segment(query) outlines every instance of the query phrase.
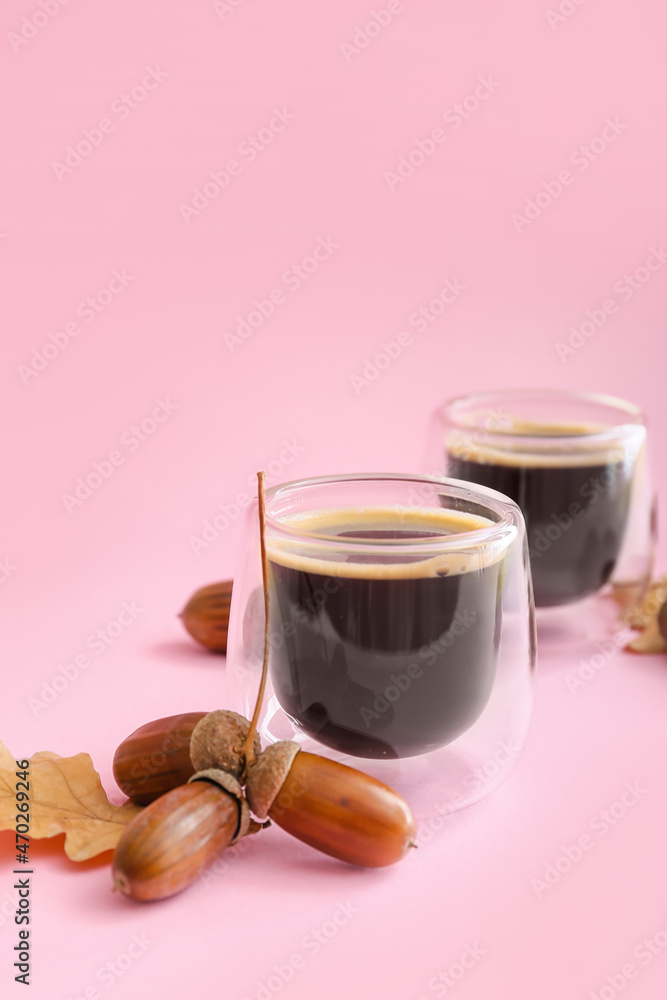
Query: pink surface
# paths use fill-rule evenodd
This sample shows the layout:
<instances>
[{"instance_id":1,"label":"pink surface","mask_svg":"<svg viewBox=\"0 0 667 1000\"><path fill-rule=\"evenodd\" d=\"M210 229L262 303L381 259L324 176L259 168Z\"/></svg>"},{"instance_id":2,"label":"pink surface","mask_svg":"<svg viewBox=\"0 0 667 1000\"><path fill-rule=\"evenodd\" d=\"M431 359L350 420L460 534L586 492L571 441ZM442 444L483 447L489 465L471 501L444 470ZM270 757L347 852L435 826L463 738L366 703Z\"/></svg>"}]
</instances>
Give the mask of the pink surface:
<instances>
[{"instance_id":1,"label":"pink surface","mask_svg":"<svg viewBox=\"0 0 667 1000\"><path fill-rule=\"evenodd\" d=\"M464 3L283 3L249 0L196 4L11 0L1 11L4 163L0 226L2 297L3 516L1 590L5 639L1 735L15 754L90 751L110 791L112 751L127 733L153 717L225 704L225 661L203 655L186 638L175 615L196 586L232 575L240 521L235 508L256 468L267 467L272 481L343 471L419 470L430 409L449 395L505 385L543 384L617 393L643 404L650 419L658 490L666 495L662 434L667 404L663 363L667 239L664 12L658 2ZM667 669L664 659L615 654L580 688L567 680L597 650L587 642L542 654L534 727L527 751L507 783L488 800L422 833L422 847L392 871L349 871L273 829L210 879L160 906L135 906L111 895L108 867L67 863L58 844L34 847L33 998L221 996L227 998L422 998L662 998L667 968L664 760ZM13 980L12 852L3 836L0 876L0 979L2 996L23 995ZM45 685L82 652L89 663L52 703L39 708ZM135 616L110 645L88 646L90 635L114 621L127 601ZM223 505L231 523L216 536L195 542ZM105 476L98 488L70 499L97 462ZM385 346L396 356L375 378L374 358Z\"/></svg>"}]
</instances>

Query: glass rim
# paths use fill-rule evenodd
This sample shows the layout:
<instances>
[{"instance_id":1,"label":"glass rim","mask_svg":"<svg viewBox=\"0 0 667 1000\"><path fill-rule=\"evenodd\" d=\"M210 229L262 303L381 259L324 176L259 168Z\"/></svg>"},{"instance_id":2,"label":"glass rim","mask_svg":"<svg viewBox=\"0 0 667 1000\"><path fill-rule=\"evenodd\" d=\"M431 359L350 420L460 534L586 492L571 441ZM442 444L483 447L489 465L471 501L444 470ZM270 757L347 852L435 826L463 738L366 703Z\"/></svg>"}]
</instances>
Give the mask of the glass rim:
<instances>
[{"instance_id":1,"label":"glass rim","mask_svg":"<svg viewBox=\"0 0 667 1000\"><path fill-rule=\"evenodd\" d=\"M493 489L461 480L446 477L395 473L349 473L305 478L274 485L266 490L265 522L272 534L293 541L309 542L322 549L338 550L345 548L360 554L389 554L408 551L417 554L425 554L492 544L500 538L507 539L508 532L513 538L523 519L520 509L512 499ZM436 486L445 495L470 502L490 511L499 518L488 525L452 534L423 539L373 539L343 538L290 526L269 512L269 503L282 493L288 494L304 488L348 483L352 484L364 482L399 482ZM421 509L407 504L386 504L404 509Z\"/></svg>"},{"instance_id":2,"label":"glass rim","mask_svg":"<svg viewBox=\"0 0 667 1000\"><path fill-rule=\"evenodd\" d=\"M555 388L523 387L512 389L487 390L451 397L441 405L439 412L459 430L482 430L490 435L504 436L515 439L556 442L570 443L575 440L601 444L617 438L629 428L645 427L646 423L643 411L637 404L610 394ZM475 422L463 424L457 415L457 409L463 409L464 405L473 406L485 403L526 399L532 397L582 403L606 408L629 418L606 428L589 432L558 433L541 435L527 431L517 431L500 427L496 429Z\"/></svg>"}]
</instances>

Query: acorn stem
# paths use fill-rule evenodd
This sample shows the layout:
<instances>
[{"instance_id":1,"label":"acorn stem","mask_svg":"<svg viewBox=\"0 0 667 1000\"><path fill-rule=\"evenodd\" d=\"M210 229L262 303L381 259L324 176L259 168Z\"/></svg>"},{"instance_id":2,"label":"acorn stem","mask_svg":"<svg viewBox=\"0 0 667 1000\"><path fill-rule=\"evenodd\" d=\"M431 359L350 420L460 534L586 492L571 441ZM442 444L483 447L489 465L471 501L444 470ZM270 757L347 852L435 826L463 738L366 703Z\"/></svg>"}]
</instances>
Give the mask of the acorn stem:
<instances>
[{"instance_id":1,"label":"acorn stem","mask_svg":"<svg viewBox=\"0 0 667 1000\"><path fill-rule=\"evenodd\" d=\"M247 774L247 770L253 763L255 759L254 741L265 692L268 673L269 643L269 603L268 568L265 533L265 472L260 470L257 474L258 484L258 503L259 527L265 619L263 660L261 677L255 707L244 746L245 769L243 774Z\"/></svg>"},{"instance_id":2,"label":"acorn stem","mask_svg":"<svg viewBox=\"0 0 667 1000\"><path fill-rule=\"evenodd\" d=\"M258 822L251 818L248 829L246 832L245 836L253 835L257 833L261 830L271 826L271 821L267 819L266 821L262 823Z\"/></svg>"}]
</instances>

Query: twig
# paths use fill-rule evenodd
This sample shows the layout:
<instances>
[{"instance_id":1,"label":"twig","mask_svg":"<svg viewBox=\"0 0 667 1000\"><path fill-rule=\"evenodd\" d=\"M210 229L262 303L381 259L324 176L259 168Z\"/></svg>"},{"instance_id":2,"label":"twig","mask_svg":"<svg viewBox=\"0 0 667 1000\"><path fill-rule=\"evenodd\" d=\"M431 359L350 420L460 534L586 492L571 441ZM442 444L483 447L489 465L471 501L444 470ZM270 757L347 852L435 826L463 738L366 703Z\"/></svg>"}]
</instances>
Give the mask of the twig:
<instances>
[{"instance_id":1,"label":"twig","mask_svg":"<svg viewBox=\"0 0 667 1000\"><path fill-rule=\"evenodd\" d=\"M258 503L260 546L261 556L265 619L263 662L260 683L254 710L244 747L245 773L255 760L254 741L265 692L268 673L269 645L269 603L268 570L265 534L265 473L261 470L257 473L258 485Z\"/></svg>"}]
</instances>

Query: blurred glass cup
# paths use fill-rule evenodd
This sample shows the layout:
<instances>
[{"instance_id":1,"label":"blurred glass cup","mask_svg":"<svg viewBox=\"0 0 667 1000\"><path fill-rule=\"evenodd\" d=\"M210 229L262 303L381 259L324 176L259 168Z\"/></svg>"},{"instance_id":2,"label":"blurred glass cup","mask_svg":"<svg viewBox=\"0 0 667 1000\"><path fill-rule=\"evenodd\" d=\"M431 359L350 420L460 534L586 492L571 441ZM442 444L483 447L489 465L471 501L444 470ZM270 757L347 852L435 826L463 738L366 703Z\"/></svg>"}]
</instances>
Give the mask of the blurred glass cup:
<instances>
[{"instance_id":1,"label":"blurred glass cup","mask_svg":"<svg viewBox=\"0 0 667 1000\"><path fill-rule=\"evenodd\" d=\"M434 416L429 437L427 467L450 477L499 490L518 502L526 521L536 607L541 610L571 604L601 593L608 583L627 601L640 596L651 577L655 539L655 517L646 452L646 426L639 407L615 397L568 391L527 389L480 393L449 400Z\"/></svg>"}]
</instances>

